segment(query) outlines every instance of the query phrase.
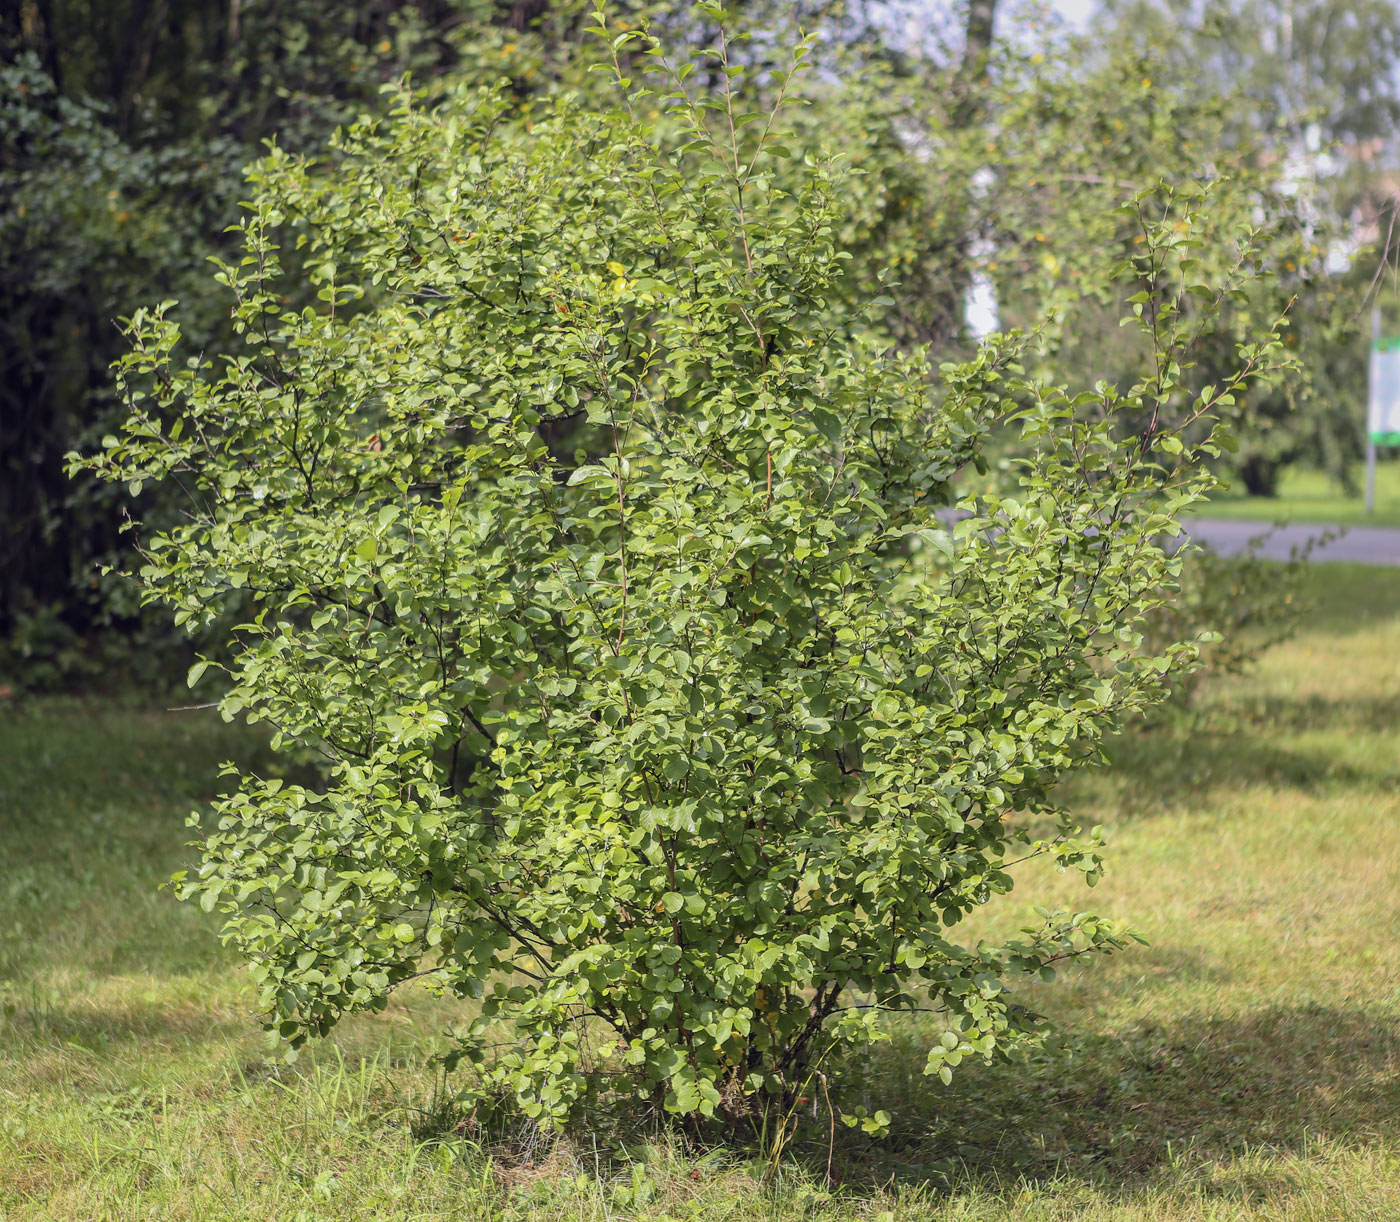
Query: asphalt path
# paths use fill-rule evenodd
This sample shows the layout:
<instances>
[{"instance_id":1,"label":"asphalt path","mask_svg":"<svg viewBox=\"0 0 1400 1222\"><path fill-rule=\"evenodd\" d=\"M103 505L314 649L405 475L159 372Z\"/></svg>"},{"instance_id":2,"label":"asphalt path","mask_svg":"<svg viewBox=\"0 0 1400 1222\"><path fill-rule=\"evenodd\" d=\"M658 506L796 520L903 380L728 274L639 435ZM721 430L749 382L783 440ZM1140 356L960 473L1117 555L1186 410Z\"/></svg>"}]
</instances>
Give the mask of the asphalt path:
<instances>
[{"instance_id":1,"label":"asphalt path","mask_svg":"<svg viewBox=\"0 0 1400 1222\"><path fill-rule=\"evenodd\" d=\"M1262 545L1261 554L1269 558L1288 559L1294 547L1303 546L1311 539L1330 534L1336 537L1315 546L1310 558L1314 561L1344 561L1381 565L1400 566L1400 528L1361 526L1344 527L1300 524L1292 524L1272 530ZM1266 523L1202 518L1190 520L1188 535L1223 554L1234 554L1245 550L1250 540L1271 531Z\"/></svg>"}]
</instances>

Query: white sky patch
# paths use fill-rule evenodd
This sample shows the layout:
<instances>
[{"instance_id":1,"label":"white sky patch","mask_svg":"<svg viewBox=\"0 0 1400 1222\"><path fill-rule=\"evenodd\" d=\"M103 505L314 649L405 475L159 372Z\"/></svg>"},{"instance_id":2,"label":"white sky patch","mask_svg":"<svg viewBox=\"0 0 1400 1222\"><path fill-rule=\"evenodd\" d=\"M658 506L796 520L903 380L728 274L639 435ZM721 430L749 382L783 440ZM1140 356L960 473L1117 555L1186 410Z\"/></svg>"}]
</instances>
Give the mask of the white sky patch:
<instances>
[{"instance_id":1,"label":"white sky patch","mask_svg":"<svg viewBox=\"0 0 1400 1222\"><path fill-rule=\"evenodd\" d=\"M1089 19L1096 6L1096 0L1054 0L1052 7L1076 32L1083 32L1087 27Z\"/></svg>"}]
</instances>

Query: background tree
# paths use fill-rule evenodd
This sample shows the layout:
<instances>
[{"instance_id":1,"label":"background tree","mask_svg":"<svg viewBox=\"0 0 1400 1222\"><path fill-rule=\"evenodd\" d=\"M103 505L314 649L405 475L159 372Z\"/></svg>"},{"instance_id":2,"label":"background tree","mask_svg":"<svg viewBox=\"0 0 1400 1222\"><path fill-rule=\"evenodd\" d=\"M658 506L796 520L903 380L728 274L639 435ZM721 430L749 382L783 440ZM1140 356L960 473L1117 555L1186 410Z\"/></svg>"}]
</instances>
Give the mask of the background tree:
<instances>
[{"instance_id":1,"label":"background tree","mask_svg":"<svg viewBox=\"0 0 1400 1222\"><path fill-rule=\"evenodd\" d=\"M1102 12L1161 67L1158 74L1175 90L1187 82L1198 95L1225 100L1221 148L1255 145L1254 162L1269 169L1279 187L1298 192L1306 205L1298 228L1308 237L1296 266L1317 255L1330 256L1329 275L1314 277L1312 291L1300 295L1293 326L1308 375L1304 381L1256 398L1253 427L1242 430L1237 470L1247 492L1272 496L1282 470L1298 462L1320 468L1347 485L1363 447L1369 298L1387 247L1392 192L1383 175L1392 170L1400 115L1400 8L1390 0L1246 0L1228 5L1201 4L1190 0L1105 0ZM1357 233L1370 233L1380 249L1358 250Z\"/></svg>"}]
</instances>

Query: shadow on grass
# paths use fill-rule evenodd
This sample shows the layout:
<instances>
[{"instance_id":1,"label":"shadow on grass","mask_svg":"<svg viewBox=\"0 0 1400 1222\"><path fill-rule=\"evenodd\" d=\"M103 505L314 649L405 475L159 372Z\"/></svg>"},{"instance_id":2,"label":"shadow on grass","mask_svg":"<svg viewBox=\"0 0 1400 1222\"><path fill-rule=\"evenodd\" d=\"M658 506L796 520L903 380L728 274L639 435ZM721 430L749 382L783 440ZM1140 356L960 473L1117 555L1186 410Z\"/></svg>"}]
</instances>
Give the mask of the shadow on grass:
<instances>
[{"instance_id":1,"label":"shadow on grass","mask_svg":"<svg viewBox=\"0 0 1400 1222\"><path fill-rule=\"evenodd\" d=\"M1337 562L1313 565L1304 577L1304 601L1307 609L1303 623L1307 631L1333 636L1344 636L1356 631L1371 629L1383 622L1400 616L1400 568Z\"/></svg>"},{"instance_id":2,"label":"shadow on grass","mask_svg":"<svg viewBox=\"0 0 1400 1222\"><path fill-rule=\"evenodd\" d=\"M1324 751L1308 752L1278 746L1248 735L1180 734L1133 735L1120 740L1111 747L1112 771L1075 779L1070 805L1091 822L1099 818L1096 808L1105 807L1117 818L1208 810L1222 793L1260 787L1313 793L1329 786L1377 785L1382 779L1380 771L1368 776Z\"/></svg>"},{"instance_id":3,"label":"shadow on grass","mask_svg":"<svg viewBox=\"0 0 1400 1222\"><path fill-rule=\"evenodd\" d=\"M225 725L210 709L192 713L145 713L76 701L41 702L26 710L0 709L0 806L9 827L63 827L66 820L96 810L123 808L146 812L185 811L191 803L205 800L219 788L219 765L225 760L265 761L268 757L265 735L238 725Z\"/></svg>"},{"instance_id":4,"label":"shadow on grass","mask_svg":"<svg viewBox=\"0 0 1400 1222\"><path fill-rule=\"evenodd\" d=\"M1105 807L1116 817L1209 810L1220 795L1252 788L1286 790L1311 795L1349 787L1373 791L1400 788L1400 767L1389 753L1372 753L1363 766L1338 756L1336 743L1320 743L1315 749L1298 745L1296 733L1307 729L1381 731L1400 723L1400 701L1380 701L1344 720L1310 702L1280 702L1266 714L1276 726L1294 731L1286 745L1264 733L1203 726L1129 731L1109 745L1110 768L1074 778L1069 788L1071 806L1084 811L1086 819L1095 808Z\"/></svg>"},{"instance_id":5,"label":"shadow on grass","mask_svg":"<svg viewBox=\"0 0 1400 1222\"><path fill-rule=\"evenodd\" d=\"M1320 1136L1359 1146L1400 1135L1400 1029L1363 1011L1312 1006L1268 1008L1247 1019L1189 1018L1159 1026L1147 1022L1123 1033L1082 1038L1068 1055L1041 1055L1028 1066L967 1067L948 1089L919 1074L928 1042L906 1035L872 1049L868 1073L876 1095L894 1094L895 1134L884 1144L837 1142L834 1170L851 1190L895 1181L937 1187L966 1186L969 1180L1001 1183L1079 1177L1100 1187L1126 1187L1186 1154L1223 1164L1251 1149L1301 1153ZM807 1158L825 1164L827 1140L820 1108L810 1134Z\"/></svg>"},{"instance_id":6,"label":"shadow on grass","mask_svg":"<svg viewBox=\"0 0 1400 1222\"><path fill-rule=\"evenodd\" d=\"M81 1049L98 1055L118 1051L124 1046L139 1044L159 1048L187 1047L224 1042L256 1032L256 1024L238 1007L215 1007L196 1002L166 999L156 1001L74 1005L33 996L10 1003L0 1030L0 1045L19 1044L30 1048Z\"/></svg>"},{"instance_id":7,"label":"shadow on grass","mask_svg":"<svg viewBox=\"0 0 1400 1222\"><path fill-rule=\"evenodd\" d=\"M1375 733L1389 733L1400 718L1400 692L1356 697L1330 698L1314 693L1303 696L1257 696L1233 701L1223 708L1230 715L1245 720L1261 730L1310 732L1320 730L1351 730Z\"/></svg>"}]
</instances>

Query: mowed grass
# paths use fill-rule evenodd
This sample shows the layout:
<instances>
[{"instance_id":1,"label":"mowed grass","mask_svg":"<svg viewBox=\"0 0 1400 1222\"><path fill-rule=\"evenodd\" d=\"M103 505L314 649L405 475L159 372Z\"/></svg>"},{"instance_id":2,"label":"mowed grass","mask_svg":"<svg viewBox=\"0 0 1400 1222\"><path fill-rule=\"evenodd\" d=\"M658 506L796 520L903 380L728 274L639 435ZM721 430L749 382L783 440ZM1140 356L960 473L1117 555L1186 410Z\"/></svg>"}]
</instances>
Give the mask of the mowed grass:
<instances>
[{"instance_id":1,"label":"mowed grass","mask_svg":"<svg viewBox=\"0 0 1400 1222\"><path fill-rule=\"evenodd\" d=\"M215 920L156 887L186 860L184 813L212 792L220 759L260 757L259 739L201 712L167 713L53 701L9 707L0 725L0 1219L760 1219L1061 1220L1400 1219L1400 572L1329 564L1311 575L1316 606L1296 639L1270 652L1251 676L1208 687L1194 716L1134 731L1114 745L1115 767L1075 781L1073 802L1111 832L1111 873L1093 892L1050 870L1027 871L1011 903L985 916L987 928L1015 929L1039 902L1093 908L1129 919L1152 944L1036 985L1025 999L1057 1020L1064 1039L1028 1065L966 1068L948 1089L918 1074L932 1029L905 1022L845 1073L847 1097L891 1110L895 1132L880 1144L831 1128L824 1100L804 1108L804 1128L771 1184L751 1151L687 1152L664 1140L611 1149L585 1132L561 1141L474 1142L439 1100L431 1060L451 1010L424 997L406 997L377 1018L347 1024L332 1043L289 1067L269 1055L251 1016L240 970L217 942Z\"/></svg>"},{"instance_id":2,"label":"mowed grass","mask_svg":"<svg viewBox=\"0 0 1400 1222\"><path fill-rule=\"evenodd\" d=\"M1201 509L1201 516L1254 521L1268 524L1280 520L1301 524L1400 527L1400 460L1392 459L1378 463L1374 513L1367 515L1365 505L1365 467L1357 467L1352 473L1357 491L1350 495L1333 479L1319 471L1291 467L1281 474L1277 497L1245 496L1242 483L1236 478L1231 489L1217 496Z\"/></svg>"}]
</instances>

